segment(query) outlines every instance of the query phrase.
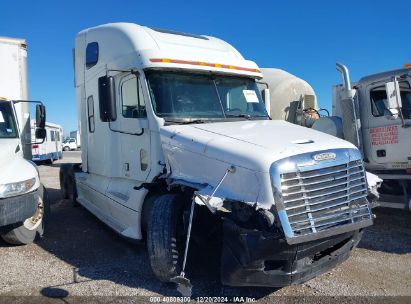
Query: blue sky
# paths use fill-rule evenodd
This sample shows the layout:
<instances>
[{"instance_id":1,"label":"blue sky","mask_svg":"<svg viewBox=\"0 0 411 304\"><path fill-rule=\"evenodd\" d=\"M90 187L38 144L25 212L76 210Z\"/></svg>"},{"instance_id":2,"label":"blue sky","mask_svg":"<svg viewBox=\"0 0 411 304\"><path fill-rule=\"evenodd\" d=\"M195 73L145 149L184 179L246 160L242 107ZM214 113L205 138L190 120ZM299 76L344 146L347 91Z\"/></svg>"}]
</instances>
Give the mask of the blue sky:
<instances>
[{"instance_id":1,"label":"blue sky","mask_svg":"<svg viewBox=\"0 0 411 304\"><path fill-rule=\"evenodd\" d=\"M331 86L341 80L335 69L335 61L341 61L349 67L353 81L367 74L401 67L404 63L411 62L410 1L338 1L211 1L103 1L1 1L0 8L2 14L0 25L0 36L5 36L25 38L28 44L30 98L43 100L47 107L48 120L62 125L66 133L77 128L75 95L73 84L72 50L76 33L85 28L109 22L132 22L145 25L219 37L235 46L247 59L254 60L261 67L274 67L286 70L308 81L316 91L320 106L331 108Z\"/></svg>"}]
</instances>

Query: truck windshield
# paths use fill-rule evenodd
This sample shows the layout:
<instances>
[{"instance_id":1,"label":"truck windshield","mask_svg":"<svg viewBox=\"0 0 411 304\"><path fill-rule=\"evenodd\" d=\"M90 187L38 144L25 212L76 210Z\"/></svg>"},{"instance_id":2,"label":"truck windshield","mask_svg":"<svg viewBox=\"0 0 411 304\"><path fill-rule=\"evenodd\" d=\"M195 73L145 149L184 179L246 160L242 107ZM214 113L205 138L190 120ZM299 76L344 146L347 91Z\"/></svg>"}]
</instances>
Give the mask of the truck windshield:
<instances>
[{"instance_id":1,"label":"truck windshield","mask_svg":"<svg viewBox=\"0 0 411 304\"><path fill-rule=\"evenodd\" d=\"M18 135L17 132L16 122L15 121L11 104L8 102L0 102L0 138L17 138Z\"/></svg>"},{"instance_id":2,"label":"truck windshield","mask_svg":"<svg viewBox=\"0 0 411 304\"><path fill-rule=\"evenodd\" d=\"M222 76L159 71L151 71L146 73L152 102L154 110L157 116L174 120L184 119L201 120L216 120L237 118L246 119L268 119L267 113L254 79L238 77Z\"/></svg>"}]
</instances>

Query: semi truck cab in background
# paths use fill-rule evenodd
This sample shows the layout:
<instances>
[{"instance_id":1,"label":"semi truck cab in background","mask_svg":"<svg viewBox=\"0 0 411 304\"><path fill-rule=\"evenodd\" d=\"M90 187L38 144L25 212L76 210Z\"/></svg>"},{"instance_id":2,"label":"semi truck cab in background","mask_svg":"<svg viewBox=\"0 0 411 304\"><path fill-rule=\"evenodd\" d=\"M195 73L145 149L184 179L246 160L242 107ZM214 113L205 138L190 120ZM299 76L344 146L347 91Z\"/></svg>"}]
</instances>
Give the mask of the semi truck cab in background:
<instances>
[{"instance_id":1,"label":"semi truck cab in background","mask_svg":"<svg viewBox=\"0 0 411 304\"><path fill-rule=\"evenodd\" d=\"M125 23L114 23L87 29L79 33L75 42L75 81L82 148L82 163L62 165L60 173L62 196L85 207L122 236L134 240L145 240L153 273L163 282L173 281L182 271L191 230L203 244L212 244L214 240L221 239L221 279L223 284L234 286L283 286L304 282L332 268L346 259L360 240L364 228L372 224L372 215L367 197L367 182L361 153L353 144L330 135L282 121L270 120L256 82L263 77L256 63L244 59L240 53L227 43L214 37L188 34ZM269 95L266 89L263 94L269 103Z\"/></svg>"},{"instance_id":2,"label":"semi truck cab in background","mask_svg":"<svg viewBox=\"0 0 411 304\"><path fill-rule=\"evenodd\" d=\"M410 66L406 66L402 69L384 72L363 77L358 82L351 84L348 68L341 64L337 64L337 69L342 75L343 83L333 86L332 113L318 108L315 92L307 82L293 75L281 70L269 68L263 70L264 77L262 81L270 87L271 109L271 116L275 119L285 120L296 124L315 129L346 140L358 147L362 154L369 179L369 185L373 183L375 198L379 197L377 205L411 210L411 92L410 83L411 71ZM381 186L376 193L380 183Z\"/></svg>"},{"instance_id":3,"label":"semi truck cab in background","mask_svg":"<svg viewBox=\"0 0 411 304\"><path fill-rule=\"evenodd\" d=\"M380 204L384 206L411 210L411 85L411 71L410 66L363 77L358 82L351 84L348 69L343 65L337 63L337 68L342 74L343 84L333 86L333 116L340 117L346 139L356 144L362 152L367 170L377 174L383 181L380 191L381 195Z\"/></svg>"},{"instance_id":4,"label":"semi truck cab in background","mask_svg":"<svg viewBox=\"0 0 411 304\"><path fill-rule=\"evenodd\" d=\"M29 104L34 102L28 101L27 74L27 54L25 41L20 39L0 37L0 153L0 235L7 242L11 244L27 244L33 242L37 235L43 235L48 208L44 187L41 185L38 169L32 161L31 148L32 143L30 129L30 109ZM35 137L39 140L43 140L45 136L45 108L40 102L36 102L36 124Z\"/></svg>"}]
</instances>

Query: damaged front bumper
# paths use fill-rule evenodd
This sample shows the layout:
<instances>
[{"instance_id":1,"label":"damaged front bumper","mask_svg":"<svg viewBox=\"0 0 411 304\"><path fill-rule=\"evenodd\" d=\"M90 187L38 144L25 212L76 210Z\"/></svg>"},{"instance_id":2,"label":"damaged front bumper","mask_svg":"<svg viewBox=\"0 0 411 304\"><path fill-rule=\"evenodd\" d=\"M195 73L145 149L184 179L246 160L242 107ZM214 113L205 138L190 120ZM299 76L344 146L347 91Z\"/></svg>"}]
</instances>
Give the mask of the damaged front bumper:
<instances>
[{"instance_id":1,"label":"damaged front bumper","mask_svg":"<svg viewBox=\"0 0 411 304\"><path fill-rule=\"evenodd\" d=\"M224 223L224 237L221 266L221 280L224 285L233 286L258 286L281 287L303 283L329 270L347 259L352 249L357 245L361 238L363 232L358 230L301 244L289 245L281 233L267 233L259 231L243 229L227 219Z\"/></svg>"}]
</instances>

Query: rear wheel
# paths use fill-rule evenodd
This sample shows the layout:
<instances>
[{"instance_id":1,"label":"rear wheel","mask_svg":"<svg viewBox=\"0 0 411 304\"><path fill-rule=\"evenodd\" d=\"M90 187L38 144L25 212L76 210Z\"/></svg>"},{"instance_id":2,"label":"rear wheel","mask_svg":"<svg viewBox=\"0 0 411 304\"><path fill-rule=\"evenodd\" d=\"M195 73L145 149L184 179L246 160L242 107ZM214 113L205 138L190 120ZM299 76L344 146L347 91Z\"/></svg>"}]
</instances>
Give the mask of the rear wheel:
<instances>
[{"instance_id":1,"label":"rear wheel","mask_svg":"<svg viewBox=\"0 0 411 304\"><path fill-rule=\"evenodd\" d=\"M68 199L72 202L73 206L77 206L78 205L77 200L77 190L75 182L74 169L74 168L73 164L62 164L60 167L60 171L59 175L60 179L60 183L61 195L63 199Z\"/></svg>"},{"instance_id":2,"label":"rear wheel","mask_svg":"<svg viewBox=\"0 0 411 304\"><path fill-rule=\"evenodd\" d=\"M187 200L182 195L176 194L165 194L157 198L153 203L148 220L147 239L147 244L150 263L155 276L162 282L170 282L171 279L180 274L186 237L186 232L183 214L185 209Z\"/></svg>"},{"instance_id":3,"label":"rear wheel","mask_svg":"<svg viewBox=\"0 0 411 304\"><path fill-rule=\"evenodd\" d=\"M15 225L13 228L0 236L8 243L14 245L20 245L29 244L33 242L36 238L38 236L42 237L44 234L47 222L50 212L50 208L45 189L43 186L40 186L36 198L38 202L37 208L35 214L31 217L25 220L23 223Z\"/></svg>"}]
</instances>

